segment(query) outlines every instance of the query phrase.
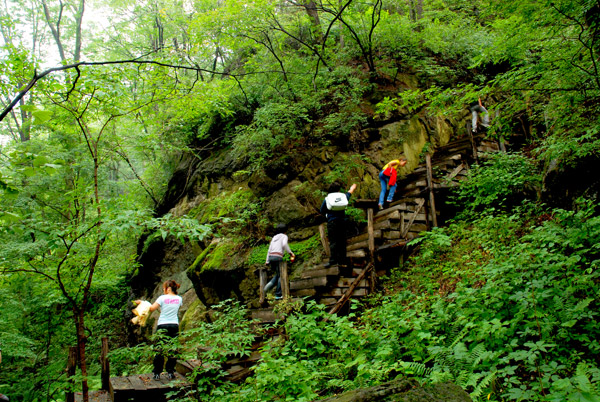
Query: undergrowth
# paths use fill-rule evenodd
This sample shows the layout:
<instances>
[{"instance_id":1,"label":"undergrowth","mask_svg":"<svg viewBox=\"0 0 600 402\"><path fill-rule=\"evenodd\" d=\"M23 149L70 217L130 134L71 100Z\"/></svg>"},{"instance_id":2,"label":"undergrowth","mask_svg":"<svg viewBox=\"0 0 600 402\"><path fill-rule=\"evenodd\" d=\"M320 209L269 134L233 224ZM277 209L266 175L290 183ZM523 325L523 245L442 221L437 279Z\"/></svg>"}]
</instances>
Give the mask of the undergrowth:
<instances>
[{"instance_id":1,"label":"undergrowth","mask_svg":"<svg viewBox=\"0 0 600 402\"><path fill-rule=\"evenodd\" d=\"M403 376L416 378L422 383L454 382L468 392L474 400L511 401L600 401L600 371L596 362L600 349L600 325L597 318L600 251L600 217L593 216L594 204L584 201L578 211L546 210L534 204L525 203L509 213L487 212L470 221L457 221L448 227L430 232L419 241L418 250L410 260L396 270L385 285L386 291L373 308L344 317L330 316L323 307L308 303L291 312L284 324L284 336L269 341L262 351L262 360L254 369L254 374L242 386L216 385L205 400L224 401L289 400L308 401L352 389L375 385Z\"/></svg>"}]
</instances>

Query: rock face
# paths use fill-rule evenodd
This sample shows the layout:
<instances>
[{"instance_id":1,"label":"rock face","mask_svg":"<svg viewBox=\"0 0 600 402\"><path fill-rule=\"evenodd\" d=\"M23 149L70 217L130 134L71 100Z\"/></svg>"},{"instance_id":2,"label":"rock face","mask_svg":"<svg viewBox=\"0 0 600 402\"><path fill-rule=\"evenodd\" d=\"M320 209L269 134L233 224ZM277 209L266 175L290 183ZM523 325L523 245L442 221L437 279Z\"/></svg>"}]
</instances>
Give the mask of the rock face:
<instances>
[{"instance_id":1,"label":"rock face","mask_svg":"<svg viewBox=\"0 0 600 402\"><path fill-rule=\"evenodd\" d=\"M422 387L421 388L415 380L400 379L402 380L396 380L370 388L354 390L340 395L322 400L319 402L471 402L472 400L466 392L456 385L448 383Z\"/></svg>"},{"instance_id":2,"label":"rock face","mask_svg":"<svg viewBox=\"0 0 600 402\"><path fill-rule=\"evenodd\" d=\"M433 147L445 144L462 129L461 124L442 117L433 117L420 114L387 116L385 120L371 120L371 126L342 138L333 136L330 144L296 145L290 142L286 144L287 149L275 152L270 160L266 160L258 171L248 172L244 161L233 157L226 149L210 155L201 160L190 155L183 156L169 184L166 194L157 211L159 215L170 213L174 216L196 217L202 224L212 217L221 218L221 204L224 209L229 201L218 197L244 192L246 196L236 209L248 208L252 202L260 206L261 215L248 218L257 221L254 227L273 227L281 221L289 226L288 234L291 242L306 240L315 234L322 218L318 212L324 190L335 179L348 186L353 182L359 183L353 198L376 198L380 189L378 172L385 163L404 154L408 159L408 164L398 172L402 175L408 173L418 165L424 147ZM138 295L155 293L162 280L186 273L201 303L208 307L225 299L234 298L255 306L258 293L257 262L253 265L246 261L249 251L240 248L240 242L263 244L268 242L263 228L256 231L242 234L239 239L221 238L219 233L198 245L183 245L174 240L156 242L141 252L139 273L133 280L133 288Z\"/></svg>"}]
</instances>

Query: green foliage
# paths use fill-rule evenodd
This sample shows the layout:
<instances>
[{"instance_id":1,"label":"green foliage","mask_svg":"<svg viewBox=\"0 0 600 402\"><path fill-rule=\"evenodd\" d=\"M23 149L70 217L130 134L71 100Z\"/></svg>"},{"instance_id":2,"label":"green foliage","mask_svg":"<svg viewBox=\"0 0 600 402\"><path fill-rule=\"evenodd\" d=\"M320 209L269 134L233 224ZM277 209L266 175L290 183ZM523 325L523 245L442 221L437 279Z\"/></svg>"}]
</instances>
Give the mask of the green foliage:
<instances>
[{"instance_id":1,"label":"green foliage","mask_svg":"<svg viewBox=\"0 0 600 402\"><path fill-rule=\"evenodd\" d=\"M463 208L462 214L466 216L487 208L504 208L513 206L521 200L531 196L531 192L536 192L541 186L541 178L531 160L520 154L498 153L488 155L480 165L474 165L469 172L469 178L460 184L455 193L454 201Z\"/></svg>"}]
</instances>

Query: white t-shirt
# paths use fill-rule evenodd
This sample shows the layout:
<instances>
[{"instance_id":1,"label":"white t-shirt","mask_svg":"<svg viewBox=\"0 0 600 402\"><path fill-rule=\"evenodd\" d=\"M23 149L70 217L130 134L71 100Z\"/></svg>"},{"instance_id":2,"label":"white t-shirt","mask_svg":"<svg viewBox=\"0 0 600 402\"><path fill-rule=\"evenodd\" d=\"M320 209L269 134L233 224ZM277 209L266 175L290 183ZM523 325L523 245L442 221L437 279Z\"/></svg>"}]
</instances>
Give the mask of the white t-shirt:
<instances>
[{"instance_id":1,"label":"white t-shirt","mask_svg":"<svg viewBox=\"0 0 600 402\"><path fill-rule=\"evenodd\" d=\"M178 324L178 311L182 303L182 298L177 295L161 295L155 302L159 304L161 311L157 325L168 324Z\"/></svg>"}]
</instances>

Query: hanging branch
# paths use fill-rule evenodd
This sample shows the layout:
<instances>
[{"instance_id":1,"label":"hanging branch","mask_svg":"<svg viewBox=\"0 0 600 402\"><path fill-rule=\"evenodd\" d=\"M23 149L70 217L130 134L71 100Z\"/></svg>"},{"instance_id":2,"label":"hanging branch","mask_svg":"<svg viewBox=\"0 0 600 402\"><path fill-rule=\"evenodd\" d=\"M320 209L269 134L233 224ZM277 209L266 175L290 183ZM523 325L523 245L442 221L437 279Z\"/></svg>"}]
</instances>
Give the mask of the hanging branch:
<instances>
[{"instance_id":1,"label":"hanging branch","mask_svg":"<svg viewBox=\"0 0 600 402\"><path fill-rule=\"evenodd\" d=\"M6 106L0 115L0 123L8 115L25 95L43 78L51 73L73 69L77 69L82 66L96 66L119 65L125 64L152 65L169 68L187 70L191 71L202 72L229 77L237 76L238 77L257 74L276 73L282 73L279 71L246 72L246 73L233 74L229 72L221 72L202 68L195 66L189 66L165 63L152 60L142 60L136 59L95 62L79 62L58 67L54 67L46 70L38 74L35 70L34 75L24 89L20 91L10 104ZM72 84L68 94L73 91L75 85Z\"/></svg>"}]
</instances>

